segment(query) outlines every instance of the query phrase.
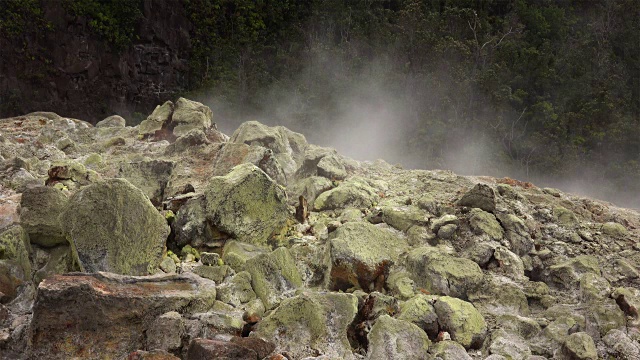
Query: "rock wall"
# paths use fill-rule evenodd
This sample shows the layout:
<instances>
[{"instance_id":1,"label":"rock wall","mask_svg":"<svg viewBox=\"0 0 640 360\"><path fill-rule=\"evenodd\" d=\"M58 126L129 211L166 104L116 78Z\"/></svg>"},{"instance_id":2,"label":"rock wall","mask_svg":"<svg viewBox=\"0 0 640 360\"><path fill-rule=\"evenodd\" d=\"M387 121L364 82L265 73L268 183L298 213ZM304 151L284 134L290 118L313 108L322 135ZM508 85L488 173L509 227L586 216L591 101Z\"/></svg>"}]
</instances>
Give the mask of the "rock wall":
<instances>
[{"instance_id":1,"label":"rock wall","mask_svg":"<svg viewBox=\"0 0 640 360\"><path fill-rule=\"evenodd\" d=\"M186 87L186 75L191 44L189 34L192 26L178 1L143 0L142 15L133 44L122 50L117 50L89 28L88 18L72 16L62 4L61 0L41 1L44 20L50 23L50 28L33 32L26 31L18 37L0 37L0 46L3 54L0 58L0 117L13 116L35 111L55 111L66 116L81 118L94 123L115 112L129 119L136 112L146 114L158 103L173 97L175 93Z\"/></svg>"}]
</instances>

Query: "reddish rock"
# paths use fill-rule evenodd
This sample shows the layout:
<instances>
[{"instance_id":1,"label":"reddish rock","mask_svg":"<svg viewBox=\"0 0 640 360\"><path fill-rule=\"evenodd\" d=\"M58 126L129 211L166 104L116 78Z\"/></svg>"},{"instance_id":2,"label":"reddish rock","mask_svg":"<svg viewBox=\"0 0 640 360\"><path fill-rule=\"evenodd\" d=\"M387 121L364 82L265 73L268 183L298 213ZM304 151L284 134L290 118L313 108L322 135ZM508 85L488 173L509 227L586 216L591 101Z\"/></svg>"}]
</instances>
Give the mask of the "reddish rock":
<instances>
[{"instance_id":1,"label":"reddish rock","mask_svg":"<svg viewBox=\"0 0 640 360\"><path fill-rule=\"evenodd\" d=\"M274 351L276 346L272 343L259 338L251 337L233 337L230 341L236 344L252 350L256 352L260 360L266 357Z\"/></svg>"},{"instance_id":2,"label":"reddish rock","mask_svg":"<svg viewBox=\"0 0 640 360\"><path fill-rule=\"evenodd\" d=\"M162 350L158 350L146 351L138 350L130 353L126 360L180 360L180 358L172 354Z\"/></svg>"},{"instance_id":3,"label":"reddish rock","mask_svg":"<svg viewBox=\"0 0 640 360\"><path fill-rule=\"evenodd\" d=\"M204 360L215 359L238 360L259 360L258 356L256 352L243 346L230 342L215 340L196 338L190 343L187 355L187 360Z\"/></svg>"},{"instance_id":4,"label":"reddish rock","mask_svg":"<svg viewBox=\"0 0 640 360\"><path fill-rule=\"evenodd\" d=\"M125 276L106 273L85 274L81 272L64 275L55 275L40 283L34 307L31 333L32 351L29 358L66 359L74 358L93 359L119 359L125 357L133 351L144 348L144 334L152 325L158 316L167 312L178 310L183 313L207 311L215 301L215 283L192 274L176 275L157 275L145 277Z\"/></svg>"}]
</instances>

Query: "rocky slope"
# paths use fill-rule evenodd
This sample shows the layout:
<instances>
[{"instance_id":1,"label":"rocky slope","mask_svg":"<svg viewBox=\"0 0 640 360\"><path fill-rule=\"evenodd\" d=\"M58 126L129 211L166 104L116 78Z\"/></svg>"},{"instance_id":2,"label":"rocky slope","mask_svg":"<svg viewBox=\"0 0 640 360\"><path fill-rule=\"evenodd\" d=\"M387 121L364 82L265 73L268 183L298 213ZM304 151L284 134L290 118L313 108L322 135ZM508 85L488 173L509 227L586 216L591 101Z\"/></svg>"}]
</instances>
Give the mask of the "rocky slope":
<instances>
[{"instance_id":1,"label":"rocky slope","mask_svg":"<svg viewBox=\"0 0 640 360\"><path fill-rule=\"evenodd\" d=\"M304 136L286 129L246 121L229 137L217 131L210 108L182 98L159 106L139 127L126 127L124 119L114 115L94 125L47 112L0 120L0 358L7 359L383 359L640 359L640 275L640 213L511 179L459 176L447 171L407 171L383 162L359 162L343 157L334 150L308 144Z\"/></svg>"}]
</instances>

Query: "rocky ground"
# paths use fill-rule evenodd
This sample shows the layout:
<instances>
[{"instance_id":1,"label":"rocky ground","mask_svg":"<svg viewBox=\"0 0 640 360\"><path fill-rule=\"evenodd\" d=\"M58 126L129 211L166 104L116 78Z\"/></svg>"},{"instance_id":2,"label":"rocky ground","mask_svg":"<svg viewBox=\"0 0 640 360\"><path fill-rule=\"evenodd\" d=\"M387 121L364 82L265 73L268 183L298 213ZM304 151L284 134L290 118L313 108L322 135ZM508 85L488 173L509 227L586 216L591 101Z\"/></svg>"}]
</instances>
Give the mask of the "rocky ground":
<instances>
[{"instance_id":1,"label":"rocky ground","mask_svg":"<svg viewBox=\"0 0 640 360\"><path fill-rule=\"evenodd\" d=\"M308 144L304 136L282 127L268 127L257 122L245 122L230 137L217 131L210 108L182 98L159 106L140 126L127 127L122 117L112 116L95 125L49 113L34 113L0 121L0 359L304 359L640 359L640 277L640 213L508 178L464 177L445 171L404 170L381 161L361 163L341 156L335 150Z\"/></svg>"}]
</instances>

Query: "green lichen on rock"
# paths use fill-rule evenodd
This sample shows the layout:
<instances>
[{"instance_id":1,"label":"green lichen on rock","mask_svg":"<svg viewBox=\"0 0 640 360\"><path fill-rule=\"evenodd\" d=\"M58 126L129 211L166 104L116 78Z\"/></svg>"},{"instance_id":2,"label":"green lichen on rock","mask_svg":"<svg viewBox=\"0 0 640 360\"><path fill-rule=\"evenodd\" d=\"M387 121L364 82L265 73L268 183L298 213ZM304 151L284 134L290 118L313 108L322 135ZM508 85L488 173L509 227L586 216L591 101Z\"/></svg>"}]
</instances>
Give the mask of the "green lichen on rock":
<instances>
[{"instance_id":1,"label":"green lichen on rock","mask_svg":"<svg viewBox=\"0 0 640 360\"><path fill-rule=\"evenodd\" d=\"M30 247L29 238L24 228L18 225L15 225L3 230L0 234L0 261L8 261L15 262L22 270L25 275L30 276L31 272L31 264L29 258Z\"/></svg>"},{"instance_id":2,"label":"green lichen on rock","mask_svg":"<svg viewBox=\"0 0 640 360\"><path fill-rule=\"evenodd\" d=\"M570 211L570 210L560 206L553 208L553 214L558 224L567 227L573 227L577 225L578 221L577 217L574 212Z\"/></svg>"},{"instance_id":3,"label":"green lichen on rock","mask_svg":"<svg viewBox=\"0 0 640 360\"><path fill-rule=\"evenodd\" d=\"M574 288L579 283L582 276L587 273L591 273L600 276L601 272L598 260L595 256L589 255L581 255L558 264L549 267L549 277L544 280L549 284L552 284L559 288L565 289Z\"/></svg>"},{"instance_id":4,"label":"green lichen on rock","mask_svg":"<svg viewBox=\"0 0 640 360\"><path fill-rule=\"evenodd\" d=\"M209 128L213 125L213 115L210 108L198 102L189 100L181 97L175 102L175 109L172 116L172 122L174 126L173 132L175 136L181 136L186 134L193 129L204 130Z\"/></svg>"},{"instance_id":5,"label":"green lichen on rock","mask_svg":"<svg viewBox=\"0 0 640 360\"><path fill-rule=\"evenodd\" d=\"M154 159L156 160L147 159L140 161L128 161L120 163L118 177L126 179L138 188L142 190L156 207L162 203L166 186L169 181L175 164L173 161Z\"/></svg>"},{"instance_id":6,"label":"green lichen on rock","mask_svg":"<svg viewBox=\"0 0 640 360\"><path fill-rule=\"evenodd\" d=\"M27 189L22 193L20 218L21 224L29 235L29 238L32 243L47 247L51 247L61 244L66 244L67 241L63 233L62 226L59 220L59 214L66 206L68 199L66 195L61 191L52 187L41 186Z\"/></svg>"},{"instance_id":7,"label":"green lichen on rock","mask_svg":"<svg viewBox=\"0 0 640 360\"><path fill-rule=\"evenodd\" d=\"M379 196L375 190L365 182L359 179L351 179L344 182L337 187L328 191L324 192L317 197L314 203L314 208L319 211L339 209L349 207L364 208L368 208L379 202Z\"/></svg>"},{"instance_id":8,"label":"green lichen on rock","mask_svg":"<svg viewBox=\"0 0 640 360\"><path fill-rule=\"evenodd\" d=\"M375 286L374 282L379 278L387 275L391 265L397 261L400 254L408 248L406 241L387 230L382 229L366 222L351 222L340 226L335 232L330 242L330 258L331 264L329 288L346 290L351 287L361 288L366 291L371 291Z\"/></svg>"},{"instance_id":9,"label":"green lichen on rock","mask_svg":"<svg viewBox=\"0 0 640 360\"><path fill-rule=\"evenodd\" d=\"M478 235L486 234L490 239L497 240L501 240L504 236L504 230L494 215L490 213L477 208L471 209L469 221L471 229Z\"/></svg>"},{"instance_id":10,"label":"green lichen on rock","mask_svg":"<svg viewBox=\"0 0 640 360\"><path fill-rule=\"evenodd\" d=\"M628 230L622 225L618 223L612 222L608 222L602 225L602 232L607 235L616 238L622 238L628 235Z\"/></svg>"},{"instance_id":11,"label":"green lichen on rock","mask_svg":"<svg viewBox=\"0 0 640 360\"><path fill-rule=\"evenodd\" d=\"M483 279L483 273L478 264L470 260L453 256L437 248L429 247L420 247L409 251L407 258L407 269L418 287L421 287L433 294L454 296L459 297L466 298L469 292L477 288L481 283Z\"/></svg>"},{"instance_id":12,"label":"green lichen on rock","mask_svg":"<svg viewBox=\"0 0 640 360\"><path fill-rule=\"evenodd\" d=\"M434 343L430 348L428 352L432 355L433 359L452 360L473 360L467 353L464 347L456 342L449 340L445 340Z\"/></svg>"},{"instance_id":13,"label":"green lichen on rock","mask_svg":"<svg viewBox=\"0 0 640 360\"><path fill-rule=\"evenodd\" d=\"M481 347L487 332L487 325L484 318L476 308L471 303L455 298L447 296L437 298L435 302L434 307L438 317L438 321L441 330L449 332L453 340L464 346L467 349Z\"/></svg>"},{"instance_id":14,"label":"green lichen on rock","mask_svg":"<svg viewBox=\"0 0 640 360\"><path fill-rule=\"evenodd\" d=\"M212 178L205 192L207 216L207 220L222 231L232 236L239 241L260 245L266 245L269 238L273 233L283 228L290 216L287 204L287 199L284 189L273 181L270 177L257 167L251 164L243 164L236 166L228 175Z\"/></svg>"},{"instance_id":15,"label":"green lichen on rock","mask_svg":"<svg viewBox=\"0 0 640 360\"><path fill-rule=\"evenodd\" d=\"M238 272L244 271L247 267L245 265L248 260L259 255L267 253L269 251L267 247L254 245L232 240L225 243L222 258L223 262Z\"/></svg>"},{"instance_id":16,"label":"green lichen on rock","mask_svg":"<svg viewBox=\"0 0 640 360\"><path fill-rule=\"evenodd\" d=\"M66 236L72 247L74 255L82 271L90 272L103 271L132 275L146 275L154 272L161 260L167 237L170 229L163 216L157 211L143 192L124 179L111 179L95 183L80 190L71 197L60 218Z\"/></svg>"},{"instance_id":17,"label":"green lichen on rock","mask_svg":"<svg viewBox=\"0 0 640 360\"><path fill-rule=\"evenodd\" d=\"M388 206L382 208L382 220L387 224L401 231L406 231L410 228L415 225L421 226L426 225L429 219L429 215L423 210L415 206Z\"/></svg>"},{"instance_id":18,"label":"green lichen on rock","mask_svg":"<svg viewBox=\"0 0 640 360\"><path fill-rule=\"evenodd\" d=\"M144 136L154 135L156 131L161 130L165 124L170 120L173 113L174 108L174 104L170 101L166 101L164 104L156 106L153 112L144 120L140 123L138 127L138 131L139 135Z\"/></svg>"},{"instance_id":19,"label":"green lichen on rock","mask_svg":"<svg viewBox=\"0 0 640 360\"><path fill-rule=\"evenodd\" d=\"M312 356L324 355L330 358L354 359L350 344L347 335L347 329L353 321L358 311L358 302L355 295L342 293L321 293L305 292L297 296L284 300L278 307L261 321L250 336L256 336L275 343L280 352L287 351L293 358L300 359Z\"/></svg>"},{"instance_id":20,"label":"green lichen on rock","mask_svg":"<svg viewBox=\"0 0 640 360\"><path fill-rule=\"evenodd\" d=\"M262 254L248 260L245 265L246 269L251 276L251 284L257 296L261 299L267 310L275 308L283 299L292 295L294 290L300 288L303 284L302 278L288 249L281 247L268 254Z\"/></svg>"},{"instance_id":21,"label":"green lichen on rock","mask_svg":"<svg viewBox=\"0 0 640 360\"><path fill-rule=\"evenodd\" d=\"M398 319L410 322L416 325L426 332L430 337L435 338L438 334L439 329L438 326L438 320L437 315L433 306L434 297L421 294L419 294L414 297L406 301L400 305L400 313Z\"/></svg>"},{"instance_id":22,"label":"green lichen on rock","mask_svg":"<svg viewBox=\"0 0 640 360\"><path fill-rule=\"evenodd\" d=\"M428 359L428 350L431 342L424 331L416 325L404 320L395 319L387 315L383 315L378 318L367 336L369 346L367 355L367 359L395 359L418 360L424 360Z\"/></svg>"},{"instance_id":23,"label":"green lichen on rock","mask_svg":"<svg viewBox=\"0 0 640 360\"><path fill-rule=\"evenodd\" d=\"M227 282L217 287L217 299L232 306L237 307L256 299L256 295L252 288L251 275L248 271L244 271L235 275Z\"/></svg>"},{"instance_id":24,"label":"green lichen on rock","mask_svg":"<svg viewBox=\"0 0 640 360\"><path fill-rule=\"evenodd\" d=\"M577 332L568 336L561 351L563 355L570 359L579 360L598 360L598 354L593 338L584 332Z\"/></svg>"}]
</instances>

